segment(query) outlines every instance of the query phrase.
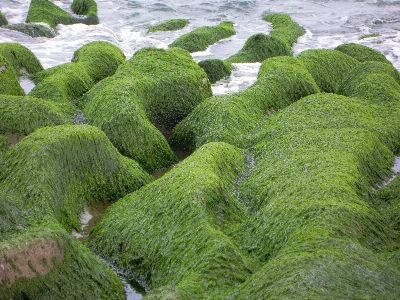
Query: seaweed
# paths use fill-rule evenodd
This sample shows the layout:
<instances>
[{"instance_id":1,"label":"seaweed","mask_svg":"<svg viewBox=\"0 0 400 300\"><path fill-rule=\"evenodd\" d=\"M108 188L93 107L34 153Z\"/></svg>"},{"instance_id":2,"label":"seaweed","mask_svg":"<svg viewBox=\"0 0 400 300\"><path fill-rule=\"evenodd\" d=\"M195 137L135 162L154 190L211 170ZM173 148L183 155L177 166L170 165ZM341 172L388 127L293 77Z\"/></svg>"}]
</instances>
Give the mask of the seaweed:
<instances>
[{"instance_id":1,"label":"seaweed","mask_svg":"<svg viewBox=\"0 0 400 300\"><path fill-rule=\"evenodd\" d=\"M209 79L210 83L212 83L212 84L216 82L222 78L229 76L232 70L232 66L229 64L219 59L208 59L201 61L198 63L201 68L205 71Z\"/></svg>"},{"instance_id":2,"label":"seaweed","mask_svg":"<svg viewBox=\"0 0 400 300\"><path fill-rule=\"evenodd\" d=\"M41 127L68 124L72 124L71 116L76 112L72 105L64 105L60 106L51 101L45 99L41 99L28 96L22 96L0 95L0 109L1 113L0 118L0 133L4 133L8 132L16 134L21 134L26 135Z\"/></svg>"},{"instance_id":3,"label":"seaweed","mask_svg":"<svg viewBox=\"0 0 400 300\"><path fill-rule=\"evenodd\" d=\"M165 130L170 130L202 101L211 95L211 86L204 71L196 64L187 51L177 48L166 50L154 48L143 48L135 53L132 58L120 66L115 75L99 83L83 98L80 104L86 113L90 123L102 129L118 149L124 154L137 160L147 170L155 170L169 166L177 160L165 139L155 127Z\"/></svg>"},{"instance_id":4,"label":"seaweed","mask_svg":"<svg viewBox=\"0 0 400 300\"><path fill-rule=\"evenodd\" d=\"M4 14L0 11L0 27L6 25L8 25L8 21Z\"/></svg>"},{"instance_id":5,"label":"seaweed","mask_svg":"<svg viewBox=\"0 0 400 300\"><path fill-rule=\"evenodd\" d=\"M172 31L184 28L188 23L189 25L189 20L185 19L172 19L165 21L160 24L153 26L149 28L148 33L152 32L163 31Z\"/></svg>"},{"instance_id":6,"label":"seaweed","mask_svg":"<svg viewBox=\"0 0 400 300\"><path fill-rule=\"evenodd\" d=\"M47 69L32 76L37 85L30 91L29 96L46 99L51 99L58 102L62 102L74 100L81 96L91 88L97 82L104 78L113 74L121 63L125 61L125 57L123 53L119 48L108 42L100 41L95 41L84 45L74 52L74 56L71 63L66 63Z\"/></svg>"},{"instance_id":7,"label":"seaweed","mask_svg":"<svg viewBox=\"0 0 400 300\"><path fill-rule=\"evenodd\" d=\"M304 96L320 92L314 80L298 59L286 56L266 59L261 66L257 82L246 90L238 93L211 97L199 105L181 122L175 127L169 141L174 148L192 151L209 141L223 141L239 147L246 147L246 143L250 133L257 128L263 117L290 104Z\"/></svg>"},{"instance_id":8,"label":"seaweed","mask_svg":"<svg viewBox=\"0 0 400 300\"><path fill-rule=\"evenodd\" d=\"M376 37L380 36L380 34L374 33L370 34L367 34L363 35L358 39L361 40L369 38Z\"/></svg>"},{"instance_id":9,"label":"seaweed","mask_svg":"<svg viewBox=\"0 0 400 300\"><path fill-rule=\"evenodd\" d=\"M73 0L72 5L71 3L71 8L74 13L80 15L86 15L85 24L90 25L92 25L99 24L99 20L97 14L97 4L95 0Z\"/></svg>"},{"instance_id":10,"label":"seaweed","mask_svg":"<svg viewBox=\"0 0 400 300\"><path fill-rule=\"evenodd\" d=\"M97 11L97 5L89 0L84 0L80 1L74 0L74 6L73 10L80 11L78 10L88 7L88 14L86 18L81 18L75 17L58 6L49 0L32 0L30 4L26 20L26 23L30 23L41 22L46 23L54 28L59 24L67 25L79 23L84 23L90 25L99 23L95 10Z\"/></svg>"},{"instance_id":11,"label":"seaweed","mask_svg":"<svg viewBox=\"0 0 400 300\"><path fill-rule=\"evenodd\" d=\"M17 43L0 43L0 94L16 95L17 96L25 95L25 93L18 81L18 77L26 73L33 74L44 69L36 57L29 49L22 45Z\"/></svg>"},{"instance_id":12,"label":"seaweed","mask_svg":"<svg viewBox=\"0 0 400 300\"><path fill-rule=\"evenodd\" d=\"M88 245L95 251L111 260L119 267L129 274L142 281L153 291L148 294L149 299L154 294L161 298L172 293L188 299L205 299L205 292L209 298L217 299L216 295L229 289L242 282L252 272L252 265L223 232L247 214L233 194L235 179L244 167L244 156L241 150L224 143L210 143L203 146L161 178L122 199L111 206L91 234L92 238Z\"/></svg>"},{"instance_id":13,"label":"seaweed","mask_svg":"<svg viewBox=\"0 0 400 300\"><path fill-rule=\"evenodd\" d=\"M222 21L219 25L215 26L206 26L197 28L190 32L185 34L177 39L168 46L171 47L178 47L186 50L190 52L204 51L209 46L217 42L222 39L232 36L236 33L233 27L234 23L230 21Z\"/></svg>"},{"instance_id":14,"label":"seaweed","mask_svg":"<svg viewBox=\"0 0 400 300\"><path fill-rule=\"evenodd\" d=\"M330 93L336 93L342 82L359 63L356 59L344 53L337 50L321 49L310 49L302 52L296 57L302 61L307 69L311 74L322 91Z\"/></svg>"},{"instance_id":15,"label":"seaweed","mask_svg":"<svg viewBox=\"0 0 400 300\"><path fill-rule=\"evenodd\" d=\"M349 44L343 44L336 47L335 50L341 51L342 52L356 59L361 62L372 61L376 61L391 64L391 63L383 54L376 50L366 46L359 44L351 43L347 43Z\"/></svg>"}]
</instances>

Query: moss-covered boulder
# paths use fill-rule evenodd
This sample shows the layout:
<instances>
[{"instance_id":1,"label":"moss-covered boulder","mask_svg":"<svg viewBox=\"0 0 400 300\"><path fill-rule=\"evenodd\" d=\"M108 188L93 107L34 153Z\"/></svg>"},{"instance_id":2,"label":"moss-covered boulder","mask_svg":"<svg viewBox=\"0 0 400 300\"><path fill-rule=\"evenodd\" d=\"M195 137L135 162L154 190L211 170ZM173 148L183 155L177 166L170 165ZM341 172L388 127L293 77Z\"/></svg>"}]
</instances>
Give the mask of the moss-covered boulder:
<instances>
[{"instance_id":1,"label":"moss-covered boulder","mask_svg":"<svg viewBox=\"0 0 400 300\"><path fill-rule=\"evenodd\" d=\"M95 41L87 44L75 51L74 55L73 62L59 65L45 70L34 75L33 78L35 80L36 86L30 91L29 95L36 98L51 99L60 102L67 102L75 99L81 96L91 88L97 82L104 78L113 74L121 63L125 61L125 57L123 53L119 48L108 42L100 41Z\"/></svg>"},{"instance_id":2,"label":"moss-covered boulder","mask_svg":"<svg viewBox=\"0 0 400 300\"><path fill-rule=\"evenodd\" d=\"M28 74L33 74L43 70L43 67L31 50L20 44L16 43L0 43L0 94L17 95L26 95L19 83L18 78L20 76Z\"/></svg>"},{"instance_id":3,"label":"moss-covered boulder","mask_svg":"<svg viewBox=\"0 0 400 300\"><path fill-rule=\"evenodd\" d=\"M270 36L275 38L279 40L284 43L287 47L288 52L292 53L292 46L297 42L298 38L305 34L306 32L304 28L294 21L293 21L289 15L281 13L270 13L265 15L262 19L266 21L272 23L273 29L270 34Z\"/></svg>"},{"instance_id":4,"label":"moss-covered boulder","mask_svg":"<svg viewBox=\"0 0 400 300\"><path fill-rule=\"evenodd\" d=\"M52 38L56 36L56 32L53 28L48 25L44 23L21 23L17 24L13 24L5 26L4 27L4 28L21 32L30 36L34 38L37 37L43 37Z\"/></svg>"},{"instance_id":5,"label":"moss-covered boulder","mask_svg":"<svg viewBox=\"0 0 400 300\"><path fill-rule=\"evenodd\" d=\"M177 160L164 137L156 127L169 130L172 128L206 98L212 96L211 87L206 74L191 57L187 51L177 48L167 50L152 48L145 48L136 52L131 59L119 67L115 75L101 82L92 89L83 99L81 105L86 113L90 124L97 126L103 130L118 149L124 154L135 159L147 170L156 170L170 165Z\"/></svg>"},{"instance_id":6,"label":"moss-covered boulder","mask_svg":"<svg viewBox=\"0 0 400 300\"><path fill-rule=\"evenodd\" d=\"M232 70L232 66L229 64L219 59L208 59L201 61L198 63L201 68L203 68L207 75L211 83L214 83L223 78L229 76Z\"/></svg>"},{"instance_id":7,"label":"moss-covered boulder","mask_svg":"<svg viewBox=\"0 0 400 300\"><path fill-rule=\"evenodd\" d=\"M190 52L204 51L209 46L217 42L222 39L227 38L236 34L234 27L234 23L230 21L225 21L216 26L208 26L200 27L180 37L168 46L171 47L178 47L186 50Z\"/></svg>"},{"instance_id":8,"label":"moss-covered boulder","mask_svg":"<svg viewBox=\"0 0 400 300\"><path fill-rule=\"evenodd\" d=\"M6 25L8 25L8 23L7 19L4 14L2 14L1 10L0 13L0 27Z\"/></svg>"},{"instance_id":9,"label":"moss-covered boulder","mask_svg":"<svg viewBox=\"0 0 400 300\"><path fill-rule=\"evenodd\" d=\"M78 15L85 15L86 17L85 21L84 22L85 24L92 25L99 24L99 19L97 15L97 4L95 0L73 0L72 5L71 3L71 8L74 13Z\"/></svg>"},{"instance_id":10,"label":"moss-covered boulder","mask_svg":"<svg viewBox=\"0 0 400 300\"><path fill-rule=\"evenodd\" d=\"M51 101L45 99L41 99L28 96L22 96L0 95L0 133L4 133L8 132L13 134L26 135L41 127L68 124L72 124L72 116L75 112L75 109L71 106L60 106Z\"/></svg>"},{"instance_id":11,"label":"moss-covered boulder","mask_svg":"<svg viewBox=\"0 0 400 300\"><path fill-rule=\"evenodd\" d=\"M125 299L122 284L108 266L100 260L67 231L80 228L79 216L84 204L90 205L106 199L113 201L152 181L152 177L143 171L137 163L121 155L112 145L104 133L92 126L59 126L42 128L30 134L4 154L0 176L0 192L2 196L0 202L0 261L6 272L1 272L0 295L15 298L55 299L54 297L66 299L86 298L101 299Z\"/></svg>"},{"instance_id":12,"label":"moss-covered boulder","mask_svg":"<svg viewBox=\"0 0 400 300\"><path fill-rule=\"evenodd\" d=\"M370 61L376 61L391 64L391 63L383 54L376 50L366 46L359 44L351 43L347 43L349 44L344 44L340 45L334 49L340 51L352 57L361 62Z\"/></svg>"},{"instance_id":13,"label":"moss-covered boulder","mask_svg":"<svg viewBox=\"0 0 400 300\"><path fill-rule=\"evenodd\" d=\"M247 214L234 195L234 183L237 176L243 170L245 159L241 150L224 143L211 143L202 147L160 179L152 183L112 205L92 234L94 239L90 241L90 247L96 252L114 261L116 265L138 280L144 282L152 291L148 296L163 299L172 293L176 298L197 299L218 299L220 295L242 282L252 272L252 265L227 236L224 231Z\"/></svg>"},{"instance_id":14,"label":"moss-covered boulder","mask_svg":"<svg viewBox=\"0 0 400 300\"><path fill-rule=\"evenodd\" d=\"M305 32L304 28L300 26L295 22L288 15L279 13L272 13L264 16L263 20L267 21L272 23L273 29L269 35L259 33L252 36L248 39L242 49L236 54L226 59L226 63L242 63L261 62L270 57L279 56L292 56L292 47L299 37L302 36Z\"/></svg>"},{"instance_id":15,"label":"moss-covered boulder","mask_svg":"<svg viewBox=\"0 0 400 300\"><path fill-rule=\"evenodd\" d=\"M185 19L172 19L163 22L160 24L150 27L148 31L150 34L150 32L165 31L172 31L176 30L181 29L187 25L188 23L189 25L189 20Z\"/></svg>"},{"instance_id":16,"label":"moss-covered boulder","mask_svg":"<svg viewBox=\"0 0 400 300\"><path fill-rule=\"evenodd\" d=\"M39 214L50 214L68 229L75 228L80 228L79 216L84 204L91 204L104 199L115 200L151 181L151 176L144 172L136 162L121 155L112 145L104 133L95 127L86 125L77 126L71 125L48 127L39 129L27 136L6 153L4 167L1 173L1 182L2 192L11 195L23 209L31 209Z\"/></svg>"},{"instance_id":17,"label":"moss-covered boulder","mask_svg":"<svg viewBox=\"0 0 400 300\"><path fill-rule=\"evenodd\" d=\"M332 93L336 93L342 82L359 63L356 59L344 53L337 50L321 49L310 49L302 52L297 56L304 64L307 69L311 74L322 91Z\"/></svg>"},{"instance_id":18,"label":"moss-covered boulder","mask_svg":"<svg viewBox=\"0 0 400 300\"><path fill-rule=\"evenodd\" d=\"M350 97L357 97L366 101L370 101L374 103L400 101L400 77L399 73L391 64L373 61L366 61L353 69L343 81L337 92Z\"/></svg>"},{"instance_id":19,"label":"moss-covered boulder","mask_svg":"<svg viewBox=\"0 0 400 300\"><path fill-rule=\"evenodd\" d=\"M72 15L66 11L59 7L50 0L32 0L30 4L29 9L26 20L26 23L33 23L42 22L47 24L54 28L59 24L68 25L78 23L84 23L89 25L94 24L98 24L98 19L97 15L93 11L93 5L92 1L88 0L84 0L80 1L75 0L73 3L77 3L73 6L78 10L82 7L84 7L84 4L88 3L87 7L89 7L88 14L87 18L79 18ZM95 8L97 12L97 4Z\"/></svg>"},{"instance_id":20,"label":"moss-covered boulder","mask_svg":"<svg viewBox=\"0 0 400 300\"><path fill-rule=\"evenodd\" d=\"M257 82L245 91L233 94L215 96L206 100L198 106L181 122L175 127L169 141L173 147L192 151L202 145L211 141L223 141L239 147L246 147L247 136L253 131L257 129L263 117L296 101L304 96L319 92L318 87L308 71L298 59L288 56L284 57L276 57L265 60L260 69Z\"/></svg>"}]
</instances>

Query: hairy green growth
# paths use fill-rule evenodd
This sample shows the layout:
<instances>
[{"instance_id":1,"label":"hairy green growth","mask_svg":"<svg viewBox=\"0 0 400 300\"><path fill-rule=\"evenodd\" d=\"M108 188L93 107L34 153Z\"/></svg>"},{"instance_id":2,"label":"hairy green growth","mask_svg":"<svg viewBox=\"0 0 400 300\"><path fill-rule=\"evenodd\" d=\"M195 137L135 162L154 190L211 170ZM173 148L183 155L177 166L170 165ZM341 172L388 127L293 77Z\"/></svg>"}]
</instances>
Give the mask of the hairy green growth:
<instances>
[{"instance_id":1,"label":"hairy green growth","mask_svg":"<svg viewBox=\"0 0 400 300\"><path fill-rule=\"evenodd\" d=\"M164 22L155 26L150 27L148 31L148 32L167 31L172 31L180 29L184 27L188 24L189 24L189 20L185 19L172 19Z\"/></svg>"},{"instance_id":2,"label":"hairy green growth","mask_svg":"<svg viewBox=\"0 0 400 300\"><path fill-rule=\"evenodd\" d=\"M20 221L24 218L23 212L14 210L7 211L17 218L18 222L12 224L15 232L20 232L9 239L0 241L0 259L3 271L1 275L0 294L4 299L77 299L126 299L122 284L114 272L74 237L68 233L52 218L38 224L28 224ZM0 203L0 215L5 203L3 197ZM4 226L2 214L0 224ZM17 223L18 229L14 227Z\"/></svg>"},{"instance_id":3,"label":"hairy green growth","mask_svg":"<svg viewBox=\"0 0 400 300\"><path fill-rule=\"evenodd\" d=\"M5 26L4 27L8 29L18 31L28 35L32 37L42 37L53 38L56 36L56 32L53 28L46 24L34 23L21 23L19 24L13 24Z\"/></svg>"},{"instance_id":4,"label":"hairy green growth","mask_svg":"<svg viewBox=\"0 0 400 300\"><path fill-rule=\"evenodd\" d=\"M169 47L178 47L186 50L190 52L204 51L209 46L217 42L222 39L227 38L231 36L236 34L234 27L234 23L230 21L225 21L216 26L208 26L200 27L180 37L173 42Z\"/></svg>"},{"instance_id":5,"label":"hairy green growth","mask_svg":"<svg viewBox=\"0 0 400 300\"><path fill-rule=\"evenodd\" d=\"M201 68L203 68L207 75L211 83L214 83L223 78L229 76L232 70L232 66L229 64L219 59L208 59L201 61L198 63Z\"/></svg>"},{"instance_id":6,"label":"hairy green growth","mask_svg":"<svg viewBox=\"0 0 400 300\"><path fill-rule=\"evenodd\" d=\"M297 56L304 64L307 69L311 74L322 91L332 93L336 93L342 82L359 63L355 58L336 50L322 49L310 49L302 52Z\"/></svg>"},{"instance_id":7,"label":"hairy green growth","mask_svg":"<svg viewBox=\"0 0 400 300\"><path fill-rule=\"evenodd\" d=\"M10 132L16 134L21 134L26 135L41 127L68 124L72 123L71 117L75 111L73 107L64 105L60 106L48 100L36 98L28 96L20 96L0 95L0 109L1 113L0 118L0 133Z\"/></svg>"},{"instance_id":8,"label":"hairy green growth","mask_svg":"<svg viewBox=\"0 0 400 300\"><path fill-rule=\"evenodd\" d=\"M369 38L376 37L380 36L380 34L374 33L370 34L367 34L360 37L359 40L361 40Z\"/></svg>"},{"instance_id":9,"label":"hairy green growth","mask_svg":"<svg viewBox=\"0 0 400 300\"><path fill-rule=\"evenodd\" d=\"M86 44L74 52L73 62L59 65L36 74L33 77L37 84L28 95L35 97L55 100L59 102L68 101L75 99L81 96L91 88L95 83L108 76L113 74L121 63L126 59L123 52L117 47L107 42L99 41Z\"/></svg>"},{"instance_id":10,"label":"hairy green growth","mask_svg":"<svg viewBox=\"0 0 400 300\"><path fill-rule=\"evenodd\" d=\"M0 26L8 25L8 22L4 14L2 14L1 10L0 13Z\"/></svg>"},{"instance_id":11,"label":"hairy green growth","mask_svg":"<svg viewBox=\"0 0 400 300\"><path fill-rule=\"evenodd\" d=\"M32 0L29 9L26 20L26 23L30 23L41 22L49 24L51 27L55 28L58 24L62 24L67 25L78 23L93 24L98 24L98 18L95 13L91 13L85 18L78 18L73 16L49 0ZM89 11L92 12L92 4Z\"/></svg>"},{"instance_id":12,"label":"hairy green growth","mask_svg":"<svg viewBox=\"0 0 400 300\"><path fill-rule=\"evenodd\" d=\"M232 56L225 60L228 63L242 63L261 62L268 58L276 56L290 56L291 53L283 42L269 35L259 33L250 37L245 43L242 49L236 54Z\"/></svg>"},{"instance_id":13,"label":"hairy green growth","mask_svg":"<svg viewBox=\"0 0 400 300\"><path fill-rule=\"evenodd\" d=\"M168 173L158 180L131 194L112 205L92 234L94 238L89 244L92 249L115 262L118 266L139 280L144 281L154 291L149 294L150 300L153 293L163 298L171 292L187 299L201 299L210 298L217 299L216 295L225 292L243 281L251 272L253 266L223 232L246 215L241 204L237 200L233 193L235 179L244 167L244 157L241 151L230 145L223 143L210 143L197 150L194 154L176 166ZM164 289L165 285L172 285Z\"/></svg>"},{"instance_id":14,"label":"hairy green growth","mask_svg":"<svg viewBox=\"0 0 400 300\"><path fill-rule=\"evenodd\" d=\"M43 68L39 61L33 53L29 49L22 45L17 43L0 43L0 94L17 95L26 95L19 83L18 77L26 73L33 74L42 70Z\"/></svg>"},{"instance_id":15,"label":"hairy green growth","mask_svg":"<svg viewBox=\"0 0 400 300\"><path fill-rule=\"evenodd\" d=\"M71 3L71 8L74 13L80 15L86 15L87 17L85 21L86 24L90 25L99 24L99 20L97 14L97 4L95 0L73 0L72 5Z\"/></svg>"},{"instance_id":16,"label":"hairy green growth","mask_svg":"<svg viewBox=\"0 0 400 300\"><path fill-rule=\"evenodd\" d=\"M162 128L171 129L201 102L212 95L210 84L205 73L195 62L187 51L177 48L166 50L151 48L145 48L136 52L132 57L118 69L115 75L95 86L83 99L82 104L87 115L90 123L102 129L114 144L123 154L133 158L148 170L156 170L170 165L177 160L165 139L155 126Z\"/></svg>"},{"instance_id":17,"label":"hairy green growth","mask_svg":"<svg viewBox=\"0 0 400 300\"><path fill-rule=\"evenodd\" d=\"M391 101L400 101L400 74L391 64L373 61L366 61L355 68L343 81L337 92L344 95L352 97L358 97L361 99L368 100L377 103Z\"/></svg>"},{"instance_id":18,"label":"hairy green growth","mask_svg":"<svg viewBox=\"0 0 400 300\"><path fill-rule=\"evenodd\" d=\"M21 207L32 209L39 215L45 214L55 216L58 221L68 229L75 228L80 228L79 215L85 203L89 204L106 199L115 200L151 181L151 177L141 169L136 162L120 155L107 138L105 134L95 127L84 125L79 126L66 125L62 126L46 127L37 130L26 137L8 151L5 156L4 170L0 179L3 193L9 193Z\"/></svg>"},{"instance_id":19,"label":"hairy green growth","mask_svg":"<svg viewBox=\"0 0 400 300\"><path fill-rule=\"evenodd\" d=\"M174 147L191 151L210 141L224 141L240 147L245 147L247 138L250 133L258 128L258 124L262 120L263 116L288 105L307 95L319 92L317 85L311 76L298 59L286 56L287 57L276 57L265 60L260 69L257 82L245 91L233 94L215 96L206 100L198 106L180 123L176 126L170 138L170 142Z\"/></svg>"},{"instance_id":20,"label":"hairy green growth","mask_svg":"<svg viewBox=\"0 0 400 300\"><path fill-rule=\"evenodd\" d=\"M271 13L264 16L262 19L273 24L273 29L270 34L270 36L275 38L279 40L285 44L290 52L291 54L291 49L293 45L297 42L298 38L306 33L305 29L299 25L299 24L292 20L290 16L285 14L279 13Z\"/></svg>"},{"instance_id":21,"label":"hairy green growth","mask_svg":"<svg viewBox=\"0 0 400 300\"><path fill-rule=\"evenodd\" d=\"M366 46L360 44L351 43L347 44L344 44L340 45L334 49L340 51L352 57L361 62L372 61L376 61L391 64L391 63L383 54L376 50Z\"/></svg>"}]
</instances>

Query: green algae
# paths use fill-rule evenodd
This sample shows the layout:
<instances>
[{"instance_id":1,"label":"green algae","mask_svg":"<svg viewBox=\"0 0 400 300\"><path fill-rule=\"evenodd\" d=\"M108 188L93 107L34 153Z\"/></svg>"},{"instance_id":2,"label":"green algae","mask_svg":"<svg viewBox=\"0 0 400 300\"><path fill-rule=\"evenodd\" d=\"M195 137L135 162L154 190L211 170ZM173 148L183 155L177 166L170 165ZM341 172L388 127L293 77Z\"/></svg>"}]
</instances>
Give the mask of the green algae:
<instances>
[{"instance_id":1,"label":"green algae","mask_svg":"<svg viewBox=\"0 0 400 300\"><path fill-rule=\"evenodd\" d=\"M209 46L217 42L222 39L227 38L236 34L234 27L233 28L234 23L230 21L225 21L216 26L208 26L200 27L180 37L168 46L171 47L178 47L186 50L190 52L204 51Z\"/></svg>"},{"instance_id":2,"label":"green algae","mask_svg":"<svg viewBox=\"0 0 400 300\"><path fill-rule=\"evenodd\" d=\"M380 36L380 34L374 33L370 34L367 34L360 37L359 40L363 40L364 39L376 37Z\"/></svg>"},{"instance_id":3,"label":"green algae","mask_svg":"<svg viewBox=\"0 0 400 300\"><path fill-rule=\"evenodd\" d=\"M359 63L356 59L344 53L337 50L321 49L310 49L302 52L296 57L302 61L307 69L311 74L322 91L330 93L336 93L342 82L348 75Z\"/></svg>"},{"instance_id":4,"label":"green algae","mask_svg":"<svg viewBox=\"0 0 400 300\"><path fill-rule=\"evenodd\" d=\"M165 139L157 128L170 130L202 101L211 95L211 87L206 74L191 57L187 51L177 48L167 50L152 48L145 48L136 52L131 59L120 66L115 75L99 83L86 95L80 104L86 113L90 123L102 129L118 149L124 154L135 159L147 170L155 170L169 166L178 160Z\"/></svg>"},{"instance_id":5,"label":"green algae","mask_svg":"<svg viewBox=\"0 0 400 300\"><path fill-rule=\"evenodd\" d=\"M51 99L57 102L67 102L78 98L90 89L96 83L102 79L113 74L121 63L125 61L125 57L122 51L117 47L110 43L101 41L95 41L84 45L74 52L73 62L63 64L47 69L32 76L35 81L36 85L29 93L29 96L46 99Z\"/></svg>"},{"instance_id":6,"label":"green algae","mask_svg":"<svg viewBox=\"0 0 400 300\"><path fill-rule=\"evenodd\" d=\"M247 136L253 131L257 129L262 117L272 112L283 108L304 96L319 92L317 85L311 76L298 59L286 56L270 58L264 61L260 69L257 82L245 91L233 94L215 96L208 99L195 108L184 120L175 127L169 140L172 146L178 149L192 151L201 145L211 141L223 141L239 147L246 147Z\"/></svg>"},{"instance_id":7,"label":"green algae","mask_svg":"<svg viewBox=\"0 0 400 300\"><path fill-rule=\"evenodd\" d=\"M0 26L8 25L8 23L7 19L4 14L0 11Z\"/></svg>"},{"instance_id":8,"label":"green algae","mask_svg":"<svg viewBox=\"0 0 400 300\"><path fill-rule=\"evenodd\" d=\"M17 43L0 43L0 94L16 95L18 96L25 95L25 93L18 81L18 77L26 73L33 74L44 69L36 57L29 49L22 45Z\"/></svg>"},{"instance_id":9,"label":"green algae","mask_svg":"<svg viewBox=\"0 0 400 300\"><path fill-rule=\"evenodd\" d=\"M269 35L259 33L252 36L248 39L242 49L236 54L225 60L228 63L242 63L261 62L268 58L276 56L292 56L292 47L299 37L305 33L304 29L291 19L289 15L278 13L272 13L264 16L263 20L273 23L273 29Z\"/></svg>"},{"instance_id":10,"label":"green algae","mask_svg":"<svg viewBox=\"0 0 400 300\"><path fill-rule=\"evenodd\" d=\"M6 152L1 159L2 167L0 173L0 192L1 196L0 207L0 262L7 271L1 275L0 294L12 298L49 299L59 298L68 299L84 298L103 299L125 299L123 287L116 274L67 231L80 227L79 216L84 204L89 205L106 199L113 201L129 193L152 181L152 177L141 169L139 165L134 161L122 156L112 145L103 132L92 126L58 126L41 128L32 133Z\"/></svg>"},{"instance_id":11,"label":"green algae","mask_svg":"<svg viewBox=\"0 0 400 300\"><path fill-rule=\"evenodd\" d=\"M120 155L107 138L105 134L95 127L84 125L79 126L65 125L63 126L46 127L37 130L26 137L7 152L4 159L4 167L0 178L1 182L2 193L10 193L20 205L26 209L32 209L39 215L43 214L55 216L59 222L67 228L80 228L79 215L85 203L90 204L94 201L100 201L104 199L115 200L149 182L151 177L142 170L136 162Z\"/></svg>"},{"instance_id":12,"label":"green algae","mask_svg":"<svg viewBox=\"0 0 400 300\"><path fill-rule=\"evenodd\" d=\"M36 98L28 96L18 96L0 95L0 111L2 112L0 116L0 132L4 133L8 132L16 134L21 134L26 135L41 127L68 124L72 124L72 120L71 118L75 111L73 107L64 106L60 106L48 100Z\"/></svg>"},{"instance_id":13,"label":"green algae","mask_svg":"<svg viewBox=\"0 0 400 300\"><path fill-rule=\"evenodd\" d=\"M223 230L241 219L246 213L233 194L235 178L244 167L244 157L242 151L224 143L210 143L199 149L161 178L122 199L110 207L92 233L92 239L89 244L93 250L110 259L119 267L130 273L137 279L145 282L153 291L149 295L150 300L153 293L161 297L171 293L171 289L162 286L173 284L172 293L188 299L214 298L220 291L225 291L243 281L251 273L252 265L229 240Z\"/></svg>"},{"instance_id":14,"label":"green algae","mask_svg":"<svg viewBox=\"0 0 400 300\"><path fill-rule=\"evenodd\" d=\"M100 23L96 14L97 10L97 5L95 1L87 0L74 0L72 10L78 12L87 10L87 18L78 18L71 15L71 14L59 7L50 0L32 0L30 4L26 20L26 23L34 23L41 22L49 24L54 29L58 24L71 25L69 24L84 23L90 25Z\"/></svg>"},{"instance_id":15,"label":"green algae","mask_svg":"<svg viewBox=\"0 0 400 300\"><path fill-rule=\"evenodd\" d=\"M184 28L185 26L189 24L189 20L185 19L172 19L165 21L160 24L153 26L149 28L148 33L152 32L163 31L173 31Z\"/></svg>"},{"instance_id":16,"label":"green algae","mask_svg":"<svg viewBox=\"0 0 400 300\"><path fill-rule=\"evenodd\" d=\"M334 49L340 51L356 59L361 62L370 61L377 61L385 63L392 64L391 63L383 54L376 50L366 46L360 44L351 43L347 44L344 44L340 45Z\"/></svg>"},{"instance_id":17,"label":"green algae","mask_svg":"<svg viewBox=\"0 0 400 300\"><path fill-rule=\"evenodd\" d=\"M229 76L232 70L232 66L229 64L219 59L208 59L201 61L198 63L201 68L203 68L207 75L209 79L210 83L212 83L212 84L216 82L222 78Z\"/></svg>"}]
</instances>

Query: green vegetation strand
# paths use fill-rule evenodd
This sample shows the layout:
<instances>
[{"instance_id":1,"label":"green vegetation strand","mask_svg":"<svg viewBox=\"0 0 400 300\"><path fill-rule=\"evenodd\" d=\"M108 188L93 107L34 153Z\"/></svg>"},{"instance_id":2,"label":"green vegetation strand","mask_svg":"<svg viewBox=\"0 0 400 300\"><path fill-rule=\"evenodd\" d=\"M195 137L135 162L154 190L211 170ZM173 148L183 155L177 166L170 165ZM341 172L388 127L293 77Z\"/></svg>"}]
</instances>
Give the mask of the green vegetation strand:
<instances>
[{"instance_id":1,"label":"green vegetation strand","mask_svg":"<svg viewBox=\"0 0 400 300\"><path fill-rule=\"evenodd\" d=\"M164 22L155 26L150 27L148 31L148 32L167 31L172 31L176 30L181 29L187 25L188 23L189 25L189 20L185 19L172 19Z\"/></svg>"}]
</instances>

